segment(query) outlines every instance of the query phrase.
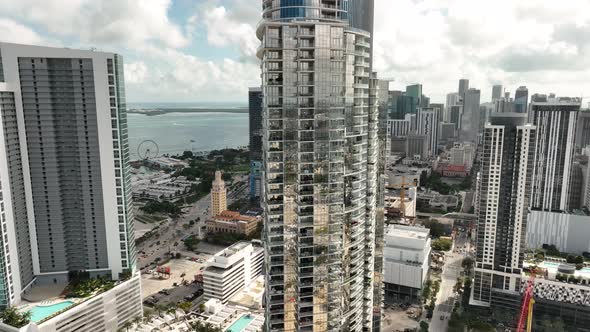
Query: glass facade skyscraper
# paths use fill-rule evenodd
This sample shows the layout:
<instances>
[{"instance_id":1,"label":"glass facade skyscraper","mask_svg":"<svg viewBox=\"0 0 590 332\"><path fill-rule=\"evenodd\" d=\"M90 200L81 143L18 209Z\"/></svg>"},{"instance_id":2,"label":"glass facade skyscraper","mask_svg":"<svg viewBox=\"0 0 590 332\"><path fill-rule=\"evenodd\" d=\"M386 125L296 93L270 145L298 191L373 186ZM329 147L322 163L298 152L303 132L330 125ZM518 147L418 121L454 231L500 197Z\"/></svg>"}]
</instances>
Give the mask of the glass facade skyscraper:
<instances>
[{"instance_id":1,"label":"glass facade skyscraper","mask_svg":"<svg viewBox=\"0 0 590 332\"><path fill-rule=\"evenodd\" d=\"M376 228L378 185L379 115L374 94L378 86L371 78L371 37L373 1L332 0L298 1L264 1L263 5L263 19L256 32L261 44L258 53L262 67L263 114L263 174L262 203L265 219L264 231L266 278L266 327L268 331L373 331Z\"/></svg>"}]
</instances>

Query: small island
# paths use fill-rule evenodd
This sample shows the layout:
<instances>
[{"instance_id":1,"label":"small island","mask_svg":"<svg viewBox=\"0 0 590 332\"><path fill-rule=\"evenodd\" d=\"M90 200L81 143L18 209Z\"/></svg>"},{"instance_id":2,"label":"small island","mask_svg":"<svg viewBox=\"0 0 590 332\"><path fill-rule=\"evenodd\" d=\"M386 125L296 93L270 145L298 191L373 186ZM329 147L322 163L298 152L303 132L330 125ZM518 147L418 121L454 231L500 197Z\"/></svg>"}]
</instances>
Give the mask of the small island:
<instances>
[{"instance_id":1,"label":"small island","mask_svg":"<svg viewBox=\"0 0 590 332\"><path fill-rule=\"evenodd\" d=\"M138 108L128 109L127 112L129 114L142 114L150 116L160 115L164 114L173 113L207 113L211 112L224 113L248 113L248 109L244 107L237 107L235 108L154 108L150 109L146 108Z\"/></svg>"}]
</instances>

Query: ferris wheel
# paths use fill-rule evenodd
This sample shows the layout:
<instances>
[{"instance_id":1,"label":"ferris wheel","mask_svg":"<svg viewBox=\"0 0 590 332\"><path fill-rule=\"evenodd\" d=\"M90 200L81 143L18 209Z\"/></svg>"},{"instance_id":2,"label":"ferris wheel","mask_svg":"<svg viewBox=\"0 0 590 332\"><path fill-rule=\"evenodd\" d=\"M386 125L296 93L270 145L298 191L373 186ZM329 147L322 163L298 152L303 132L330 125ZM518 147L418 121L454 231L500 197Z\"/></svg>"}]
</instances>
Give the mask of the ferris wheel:
<instances>
[{"instance_id":1,"label":"ferris wheel","mask_svg":"<svg viewBox=\"0 0 590 332\"><path fill-rule=\"evenodd\" d=\"M159 155L159 148L156 142L152 140L143 140L139 145L137 149L137 153L140 159L142 160L146 160L150 159L155 158Z\"/></svg>"}]
</instances>

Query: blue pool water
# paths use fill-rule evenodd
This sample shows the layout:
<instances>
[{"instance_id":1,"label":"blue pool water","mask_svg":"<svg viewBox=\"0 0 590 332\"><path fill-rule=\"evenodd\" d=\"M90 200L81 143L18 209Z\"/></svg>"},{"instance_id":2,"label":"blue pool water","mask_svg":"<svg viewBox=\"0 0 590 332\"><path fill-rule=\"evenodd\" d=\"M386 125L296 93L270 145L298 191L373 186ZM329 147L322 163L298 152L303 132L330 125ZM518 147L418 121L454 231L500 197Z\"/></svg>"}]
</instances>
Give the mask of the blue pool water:
<instances>
[{"instance_id":1,"label":"blue pool water","mask_svg":"<svg viewBox=\"0 0 590 332\"><path fill-rule=\"evenodd\" d=\"M240 332L248 326L254 319L252 316L247 315L243 315L227 329L226 328L225 332Z\"/></svg>"},{"instance_id":2,"label":"blue pool water","mask_svg":"<svg viewBox=\"0 0 590 332\"><path fill-rule=\"evenodd\" d=\"M37 305L30 310L31 314L31 321L38 322L53 314L66 308L74 304L74 302L70 301L64 301L62 302L45 306L41 305Z\"/></svg>"}]
</instances>

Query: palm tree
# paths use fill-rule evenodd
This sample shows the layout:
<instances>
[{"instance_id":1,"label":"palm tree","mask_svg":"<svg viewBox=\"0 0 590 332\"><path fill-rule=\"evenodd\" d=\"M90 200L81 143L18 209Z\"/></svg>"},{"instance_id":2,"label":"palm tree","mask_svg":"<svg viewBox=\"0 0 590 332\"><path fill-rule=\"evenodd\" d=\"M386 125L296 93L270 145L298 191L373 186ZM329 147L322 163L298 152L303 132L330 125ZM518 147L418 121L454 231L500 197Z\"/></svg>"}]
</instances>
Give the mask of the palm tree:
<instances>
[{"instance_id":1,"label":"palm tree","mask_svg":"<svg viewBox=\"0 0 590 332\"><path fill-rule=\"evenodd\" d=\"M132 320L135 325L136 323L136 326L138 326L143 322L143 318L142 316L138 316L136 317Z\"/></svg>"},{"instance_id":2,"label":"palm tree","mask_svg":"<svg viewBox=\"0 0 590 332\"><path fill-rule=\"evenodd\" d=\"M26 326L30 321L31 315L30 311L20 313L15 307L9 307L3 310L0 314L0 318L2 322L8 325L19 328Z\"/></svg>"}]
</instances>

